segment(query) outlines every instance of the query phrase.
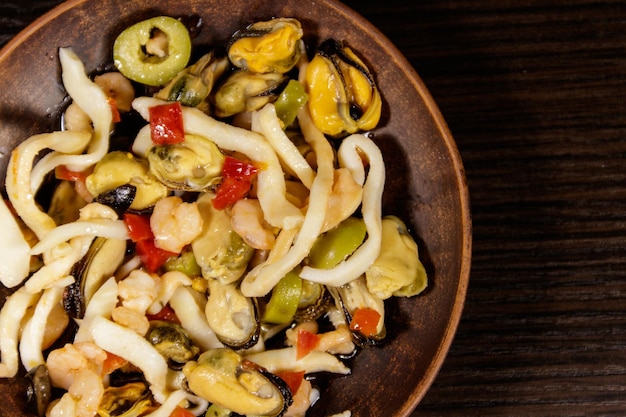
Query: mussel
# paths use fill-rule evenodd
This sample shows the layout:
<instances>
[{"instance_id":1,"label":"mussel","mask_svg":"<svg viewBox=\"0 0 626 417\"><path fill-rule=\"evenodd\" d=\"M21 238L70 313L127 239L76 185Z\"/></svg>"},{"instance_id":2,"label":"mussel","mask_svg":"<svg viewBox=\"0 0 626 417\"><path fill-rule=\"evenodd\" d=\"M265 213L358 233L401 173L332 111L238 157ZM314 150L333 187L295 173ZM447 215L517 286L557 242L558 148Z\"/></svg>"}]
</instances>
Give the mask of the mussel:
<instances>
[{"instance_id":1,"label":"mussel","mask_svg":"<svg viewBox=\"0 0 626 417\"><path fill-rule=\"evenodd\" d=\"M195 358L198 354L200 349L192 340L188 331L178 324L166 321L156 320L150 322L150 327L145 337L167 361L173 369L178 369L186 362Z\"/></svg>"},{"instance_id":2,"label":"mussel","mask_svg":"<svg viewBox=\"0 0 626 417\"><path fill-rule=\"evenodd\" d=\"M199 108L201 110L208 113L209 109L209 101L207 100L217 81L223 75L230 65L226 56L219 56L216 51L211 51L203 56L192 65L180 72L163 88L154 97L169 101L177 101L186 106Z\"/></svg>"},{"instance_id":3,"label":"mussel","mask_svg":"<svg viewBox=\"0 0 626 417\"><path fill-rule=\"evenodd\" d=\"M52 385L48 370L45 364L42 364L30 370L27 374L28 383L26 392L27 398L27 402L29 410L34 412L38 416L42 417L46 415L46 411L52 398Z\"/></svg>"},{"instance_id":4,"label":"mussel","mask_svg":"<svg viewBox=\"0 0 626 417\"><path fill-rule=\"evenodd\" d=\"M250 348L258 342L260 333L260 323L259 311L256 299L243 296L236 284L223 284L215 279L209 279L209 295L205 309L208 324L222 343L227 346L237 350Z\"/></svg>"},{"instance_id":5,"label":"mussel","mask_svg":"<svg viewBox=\"0 0 626 417\"><path fill-rule=\"evenodd\" d=\"M103 193L108 192L116 188L125 184L133 185L136 189L135 196L129 208L137 211L145 209L153 205L159 200L167 196L168 192L167 187L157 180L149 171L148 163L141 159L135 158L132 154L121 151L115 151L107 153L95 166L94 171L86 179L86 186L89 192L94 196L98 196Z\"/></svg>"},{"instance_id":6,"label":"mussel","mask_svg":"<svg viewBox=\"0 0 626 417\"><path fill-rule=\"evenodd\" d=\"M162 183L172 189L191 191L201 191L220 182L224 156L215 143L201 136L186 134L184 141L176 144L151 146L148 151L147 155L150 173Z\"/></svg>"},{"instance_id":7,"label":"mussel","mask_svg":"<svg viewBox=\"0 0 626 417\"><path fill-rule=\"evenodd\" d=\"M71 274L77 279L74 283L67 287L64 293L63 303L66 310L70 316L80 319L83 317L86 307L93 295L101 286L105 281L111 277L124 260L127 248L125 240L97 237L91 245L87 253L80 262L75 265Z\"/></svg>"},{"instance_id":8,"label":"mussel","mask_svg":"<svg viewBox=\"0 0 626 417\"><path fill-rule=\"evenodd\" d=\"M216 91L214 97L214 111L216 116L222 118L228 117L236 114L258 110L266 104L275 101L278 96L285 86L288 80L286 76L278 72L258 73L246 70L240 70L232 73Z\"/></svg>"},{"instance_id":9,"label":"mussel","mask_svg":"<svg viewBox=\"0 0 626 417\"><path fill-rule=\"evenodd\" d=\"M420 293L427 287L427 276L426 271L419 258L417 245L409 233L406 226L402 220L395 216L385 216L382 220L382 239L381 250L377 258L366 272L366 280L368 289L379 298L386 299L392 296L400 296L409 297Z\"/></svg>"},{"instance_id":10,"label":"mussel","mask_svg":"<svg viewBox=\"0 0 626 417\"><path fill-rule=\"evenodd\" d=\"M195 394L221 407L241 415L254 416L279 417L284 413L292 402L292 396L286 382L250 361L245 360L236 352L228 348L210 349L199 356L197 362L188 362L183 369L190 390Z\"/></svg>"},{"instance_id":11,"label":"mussel","mask_svg":"<svg viewBox=\"0 0 626 417\"><path fill-rule=\"evenodd\" d=\"M86 205L86 201L81 197L78 194L75 189L74 183L69 181L61 181L55 188L51 199L48 214L54 219L56 224L60 225L72 222L79 219L79 210Z\"/></svg>"},{"instance_id":12,"label":"mussel","mask_svg":"<svg viewBox=\"0 0 626 417\"><path fill-rule=\"evenodd\" d=\"M339 137L349 134L373 129L378 123L380 119L382 106L382 100L373 76L364 63L350 48L333 39L329 39L321 44L315 56L306 68L306 84L309 95L309 111L316 126L324 133L334 137Z\"/></svg>"},{"instance_id":13,"label":"mussel","mask_svg":"<svg viewBox=\"0 0 626 417\"><path fill-rule=\"evenodd\" d=\"M131 382L121 386L110 386L106 388L98 409L97 415L100 417L137 417L142 416L155 409L155 404L153 404L147 384L144 382Z\"/></svg>"},{"instance_id":14,"label":"mussel","mask_svg":"<svg viewBox=\"0 0 626 417\"><path fill-rule=\"evenodd\" d=\"M258 73L265 73L274 72L283 74L289 72L299 60L301 51L300 41L303 35L303 31L299 21L292 18L277 18L267 21L257 22L234 34L228 49L228 56L231 62L237 67Z\"/></svg>"}]
</instances>

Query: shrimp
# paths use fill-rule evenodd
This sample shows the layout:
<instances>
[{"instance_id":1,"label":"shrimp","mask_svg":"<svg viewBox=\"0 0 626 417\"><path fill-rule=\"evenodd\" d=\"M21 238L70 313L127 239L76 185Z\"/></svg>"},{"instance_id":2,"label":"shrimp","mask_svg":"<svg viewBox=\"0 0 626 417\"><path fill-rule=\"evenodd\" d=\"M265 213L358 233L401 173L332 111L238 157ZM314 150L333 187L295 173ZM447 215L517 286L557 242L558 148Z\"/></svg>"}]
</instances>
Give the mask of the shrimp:
<instances>
[{"instance_id":1,"label":"shrimp","mask_svg":"<svg viewBox=\"0 0 626 417\"><path fill-rule=\"evenodd\" d=\"M171 252L180 253L185 245L189 244L202 232L203 221L196 203L184 203L181 198L175 196L171 196L160 200L155 204L150 221L151 229L155 237L155 245L160 248Z\"/></svg>"},{"instance_id":2,"label":"shrimp","mask_svg":"<svg viewBox=\"0 0 626 417\"><path fill-rule=\"evenodd\" d=\"M89 133L93 133L93 127L92 122L88 115L75 103L71 103L67 108L63 115L63 125L65 130L78 131L84 131Z\"/></svg>"},{"instance_id":3,"label":"shrimp","mask_svg":"<svg viewBox=\"0 0 626 417\"><path fill-rule=\"evenodd\" d=\"M130 81L120 73L116 72L110 72L99 75L94 78L94 82L102 89L106 96L114 100L117 108L121 112L126 112L130 111L132 102L135 97L135 92Z\"/></svg>"},{"instance_id":4,"label":"shrimp","mask_svg":"<svg viewBox=\"0 0 626 417\"><path fill-rule=\"evenodd\" d=\"M122 301L123 306L134 310L140 313L144 314L157 297L158 292L158 287L160 278L151 275L141 270L133 270L127 277L119 282L118 287L118 294Z\"/></svg>"},{"instance_id":5,"label":"shrimp","mask_svg":"<svg viewBox=\"0 0 626 417\"><path fill-rule=\"evenodd\" d=\"M104 394L104 386L101 377L91 369L84 368L80 371L69 388L67 393L64 394L60 400L53 405L49 413L49 417L64 417L69 415L79 417L92 417L96 415Z\"/></svg>"},{"instance_id":6,"label":"shrimp","mask_svg":"<svg viewBox=\"0 0 626 417\"><path fill-rule=\"evenodd\" d=\"M73 344L67 344L63 347L54 350L49 353L46 363L53 385L68 390L72 385L82 370L88 369L100 376L103 364L107 356L106 352L91 342L81 342Z\"/></svg>"},{"instance_id":7,"label":"shrimp","mask_svg":"<svg viewBox=\"0 0 626 417\"><path fill-rule=\"evenodd\" d=\"M255 199L243 199L236 202L232 207L231 220L231 225L234 231L241 236L244 241L250 246L256 249L264 250L268 250L273 248L275 241L275 236L264 221L264 215L259 201Z\"/></svg>"},{"instance_id":8,"label":"shrimp","mask_svg":"<svg viewBox=\"0 0 626 417\"><path fill-rule=\"evenodd\" d=\"M283 417L304 417L308 409L311 405L311 400L310 400L312 388L312 383L308 380L304 379L301 383L298 389L293 397L293 403L289 407Z\"/></svg>"},{"instance_id":9,"label":"shrimp","mask_svg":"<svg viewBox=\"0 0 626 417\"><path fill-rule=\"evenodd\" d=\"M112 310L111 317L114 322L134 331L143 337L149 330L150 324L146 315L128 307L118 306Z\"/></svg>"}]
</instances>

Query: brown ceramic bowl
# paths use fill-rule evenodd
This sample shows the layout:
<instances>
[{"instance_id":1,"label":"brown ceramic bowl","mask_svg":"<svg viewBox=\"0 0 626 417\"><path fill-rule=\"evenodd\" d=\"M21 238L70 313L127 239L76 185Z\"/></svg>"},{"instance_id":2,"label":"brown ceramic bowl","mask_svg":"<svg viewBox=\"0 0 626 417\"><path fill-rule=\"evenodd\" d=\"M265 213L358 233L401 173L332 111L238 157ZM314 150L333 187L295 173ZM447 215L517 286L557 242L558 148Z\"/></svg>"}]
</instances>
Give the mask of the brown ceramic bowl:
<instances>
[{"instance_id":1,"label":"brown ceramic bowl","mask_svg":"<svg viewBox=\"0 0 626 417\"><path fill-rule=\"evenodd\" d=\"M383 209L385 213L395 214L406 220L417 240L430 278L429 290L414 298L389 300L387 307L388 338L382 347L364 349L354 362L352 375L333 380L309 415L323 417L349 409L355 417L408 416L422 398L442 365L457 326L463 306L470 268L471 230L468 193L461 160L445 122L423 83L403 56L376 28L345 6L333 0L183 0L174 2L167 0L71 0L59 6L33 23L0 51L0 167L2 185L10 151L18 143L33 134L56 129L58 110L63 104L65 94L61 87L57 53L59 47L71 46L81 58L89 72L111 62L112 42L123 28L142 19L162 14L177 16L199 14L205 23L194 44L221 45L236 30L254 21L280 16L298 17L304 25L307 42L315 44L328 37L344 40L365 59L376 78L384 99L384 111L381 125L373 134L387 161L387 182ZM4 399L0 414L7 416L24 416L24 378L0 381L0 391Z\"/></svg>"}]
</instances>

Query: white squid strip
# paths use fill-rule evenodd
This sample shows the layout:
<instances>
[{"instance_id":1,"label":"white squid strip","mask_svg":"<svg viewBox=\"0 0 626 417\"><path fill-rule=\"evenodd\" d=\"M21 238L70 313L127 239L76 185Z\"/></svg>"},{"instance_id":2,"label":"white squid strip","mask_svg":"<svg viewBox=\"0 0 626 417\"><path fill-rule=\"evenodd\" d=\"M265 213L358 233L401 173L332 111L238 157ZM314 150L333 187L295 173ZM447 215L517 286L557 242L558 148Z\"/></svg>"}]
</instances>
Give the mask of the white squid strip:
<instances>
[{"instance_id":1,"label":"white squid strip","mask_svg":"<svg viewBox=\"0 0 626 417\"><path fill-rule=\"evenodd\" d=\"M28 275L30 271L30 247L24 238L16 219L7 206L3 198L0 198L0 226L3 236L3 246L0 252L0 281L6 288L12 288L20 284Z\"/></svg>"},{"instance_id":2,"label":"white squid strip","mask_svg":"<svg viewBox=\"0 0 626 417\"><path fill-rule=\"evenodd\" d=\"M103 317L107 319L111 317L111 312L116 306L118 302L117 289L117 282L115 278L111 277L96 291L87 305L83 319L79 321L80 326L74 338L74 343L82 342L91 340L91 336L89 332L90 325L94 317Z\"/></svg>"},{"instance_id":3,"label":"white squid strip","mask_svg":"<svg viewBox=\"0 0 626 417\"><path fill-rule=\"evenodd\" d=\"M81 236L103 237L124 240L128 239L128 234L126 226L122 220L95 219L87 221L81 220L59 226L50 232L31 249L31 254L36 255L41 254L56 247L56 246L73 238Z\"/></svg>"},{"instance_id":4,"label":"white squid strip","mask_svg":"<svg viewBox=\"0 0 626 417\"><path fill-rule=\"evenodd\" d=\"M328 372L346 375L352 371L333 355L326 352L317 351L313 351L300 359L296 359L297 352L295 347L287 347L287 348L267 350L267 351L245 355L247 359L265 368L272 373L279 371L286 370L297 372L305 371L305 373Z\"/></svg>"},{"instance_id":5,"label":"white squid strip","mask_svg":"<svg viewBox=\"0 0 626 417\"><path fill-rule=\"evenodd\" d=\"M31 188L31 175L33 162L39 153L45 149L51 149L63 152L73 152L78 144L83 146L89 141L90 135L84 132L76 132L66 131L34 135L24 141L12 151L6 174L5 186L7 194L17 214L34 233L40 239L57 226L54 220L37 205L34 193Z\"/></svg>"},{"instance_id":6,"label":"white squid strip","mask_svg":"<svg viewBox=\"0 0 626 417\"><path fill-rule=\"evenodd\" d=\"M146 416L147 417L169 417L180 403L186 400L197 405L193 410L193 414L197 416L202 415L208 407L208 401L196 396L190 394L182 390L176 390L169 395L164 403L156 410Z\"/></svg>"},{"instance_id":7,"label":"white squid strip","mask_svg":"<svg viewBox=\"0 0 626 417\"><path fill-rule=\"evenodd\" d=\"M105 318L96 316L90 324L90 333L94 341L98 346L106 351L121 357L127 360L141 370L150 386L153 395L156 401L163 404L168 396L168 392L166 384L168 368L166 361L162 355L144 338L133 331L125 327L115 323Z\"/></svg>"},{"instance_id":8,"label":"white squid strip","mask_svg":"<svg viewBox=\"0 0 626 417\"><path fill-rule=\"evenodd\" d=\"M275 152L262 135L215 120L196 108L183 107L183 119L185 132L208 138L222 149L243 153L260 167L257 179L258 189L257 194L266 220L271 226L289 229L297 227L302 223L303 216L300 210L287 200L285 179L280 162ZM149 108L164 103L160 100L148 97L139 97L133 101L133 108L139 112L145 120L149 120Z\"/></svg>"},{"instance_id":9,"label":"white squid strip","mask_svg":"<svg viewBox=\"0 0 626 417\"><path fill-rule=\"evenodd\" d=\"M300 111L298 116L301 128L306 141L311 144L317 159L317 174L311 187L309 203L302 226L296 237L293 245L285 255L273 262L265 262L257 266L244 277L241 284L241 292L248 297L258 297L263 296L270 292L277 282L296 266L307 256L320 233L323 227L334 180L334 154L331 146L322 132L314 126L306 107Z\"/></svg>"},{"instance_id":10,"label":"white squid strip","mask_svg":"<svg viewBox=\"0 0 626 417\"><path fill-rule=\"evenodd\" d=\"M69 274L72 268L87 252L94 237L88 236L82 236L73 239L67 244L68 248L67 252L48 263L43 266L28 279L24 285L27 292L32 293L37 293L45 289L55 286L60 286L62 282L67 285L67 281L65 279Z\"/></svg>"},{"instance_id":11,"label":"white squid strip","mask_svg":"<svg viewBox=\"0 0 626 417\"><path fill-rule=\"evenodd\" d=\"M60 303L63 295L64 289L59 287L54 287L44 291L39 300L32 316L25 326L23 330L19 346L19 350L22 363L27 371L29 371L37 366L45 363L42 351L43 342L47 321L52 309Z\"/></svg>"},{"instance_id":12,"label":"white squid strip","mask_svg":"<svg viewBox=\"0 0 626 417\"><path fill-rule=\"evenodd\" d=\"M175 312L180 321L182 326L189 331L192 340L198 344L202 351L204 351L215 348L223 347L223 345L219 340L209 325L205 313L206 297L198 297L193 294L197 294L193 289L186 287L179 287L170 299L169 304Z\"/></svg>"},{"instance_id":13,"label":"white squid strip","mask_svg":"<svg viewBox=\"0 0 626 417\"><path fill-rule=\"evenodd\" d=\"M157 294L147 311L150 314L157 314L169 301L178 288L182 286L192 286L192 281L190 277L184 273L179 271L168 271L160 277L160 281L157 287Z\"/></svg>"},{"instance_id":14,"label":"white squid strip","mask_svg":"<svg viewBox=\"0 0 626 417\"><path fill-rule=\"evenodd\" d=\"M12 378L17 374L19 365L18 342L22 321L27 311L31 306L35 305L39 298L39 294L32 294L27 292L24 288L21 288L7 298L0 312L0 350L1 354L0 373L0 378Z\"/></svg>"},{"instance_id":15,"label":"white squid strip","mask_svg":"<svg viewBox=\"0 0 626 417\"><path fill-rule=\"evenodd\" d=\"M280 124L274 105L270 103L258 111L253 113L252 120L252 130L257 131L263 135L286 165L290 168L307 188L310 189L315 176L315 172L291 140L285 133Z\"/></svg>"},{"instance_id":16,"label":"white squid strip","mask_svg":"<svg viewBox=\"0 0 626 417\"><path fill-rule=\"evenodd\" d=\"M151 137L151 128L149 124L141 128L135 137L131 149L134 154L138 156L143 158L147 158L148 151L154 144Z\"/></svg>"},{"instance_id":17,"label":"white squid strip","mask_svg":"<svg viewBox=\"0 0 626 417\"><path fill-rule=\"evenodd\" d=\"M361 158L361 152L366 155L370 165L363 189L362 215L367 231L367 239L349 258L331 269L318 269L306 266L302 269L300 276L305 279L325 285L340 286L357 278L364 273L378 256L381 247L382 229L381 213L382 207L382 197L385 180L385 167L380 149L368 138L358 133L343 140L338 155L341 164L348 168L357 182L362 183L365 176L364 168Z\"/></svg>"}]
</instances>

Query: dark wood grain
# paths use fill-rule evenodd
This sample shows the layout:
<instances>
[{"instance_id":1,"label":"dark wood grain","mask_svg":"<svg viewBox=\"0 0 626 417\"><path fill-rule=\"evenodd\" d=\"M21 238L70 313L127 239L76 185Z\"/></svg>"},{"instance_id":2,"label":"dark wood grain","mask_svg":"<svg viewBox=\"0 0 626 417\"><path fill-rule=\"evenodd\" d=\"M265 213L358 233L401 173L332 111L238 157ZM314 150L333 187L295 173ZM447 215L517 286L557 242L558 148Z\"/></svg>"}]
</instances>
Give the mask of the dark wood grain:
<instances>
[{"instance_id":1,"label":"dark wood grain","mask_svg":"<svg viewBox=\"0 0 626 417\"><path fill-rule=\"evenodd\" d=\"M350 0L345 2L377 26L405 54L429 88L448 123L463 157L472 201L474 234L472 275L464 315L448 357L432 387L413 415L417 416L527 415L540 416L626 415L626 145L626 5L623 1L577 0L426 0L396 1ZM59 2L55 1L0 1L0 43L5 43L22 28Z\"/></svg>"}]
</instances>

